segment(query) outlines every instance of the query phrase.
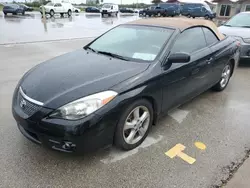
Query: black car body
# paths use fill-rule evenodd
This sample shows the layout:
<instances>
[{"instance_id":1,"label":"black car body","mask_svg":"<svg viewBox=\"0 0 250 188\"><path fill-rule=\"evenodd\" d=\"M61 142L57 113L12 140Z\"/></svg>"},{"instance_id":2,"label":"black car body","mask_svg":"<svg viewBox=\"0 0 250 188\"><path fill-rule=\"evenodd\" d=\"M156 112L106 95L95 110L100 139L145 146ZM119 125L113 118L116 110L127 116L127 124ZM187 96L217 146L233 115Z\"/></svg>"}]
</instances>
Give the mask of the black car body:
<instances>
[{"instance_id":1,"label":"black car body","mask_svg":"<svg viewBox=\"0 0 250 188\"><path fill-rule=\"evenodd\" d=\"M140 106L136 109L144 105L148 107L147 125L155 124L159 116L165 114L169 110L196 96L213 86L222 91L228 83L224 83L224 69L227 75L228 82L237 63L239 54L239 47L235 39L230 37L223 38L204 21L194 20L192 24L182 19L163 19L159 18L154 20L150 19L143 19L118 26L96 39L82 49L58 57L38 65L26 73L19 82L14 92L12 108L13 115L22 134L34 142L45 145L53 149L67 152L80 151L89 151L115 143L125 149L131 149L139 145L147 135L145 131L141 141L130 146L122 144L121 132L125 113L129 114L131 106ZM103 45L111 46L115 40L116 42L112 49L120 53L100 51ZM101 93L106 95L104 101L97 96ZM99 104L103 106L94 111ZM228 73L224 66L231 69ZM122 56L126 48L127 55ZM130 120L125 119L128 126ZM224 87L218 87L222 82ZM137 53L136 49L143 49ZM84 104L81 108L78 104ZM86 114L82 119L82 114ZM143 123L138 121L138 125ZM134 136L138 133L133 132Z\"/></svg>"},{"instance_id":2,"label":"black car body","mask_svg":"<svg viewBox=\"0 0 250 188\"><path fill-rule=\"evenodd\" d=\"M18 14L23 14L24 16L25 12L25 9L20 6L16 4L5 4L3 8L3 12L6 16L8 13L11 13L15 15Z\"/></svg>"},{"instance_id":3,"label":"black car body","mask_svg":"<svg viewBox=\"0 0 250 188\"><path fill-rule=\"evenodd\" d=\"M182 5L181 10L181 15L183 15L189 17L194 17L192 18L199 17L203 17L207 19L212 19L216 17L216 13L213 12L209 6L205 3L186 3Z\"/></svg>"},{"instance_id":4,"label":"black car body","mask_svg":"<svg viewBox=\"0 0 250 188\"><path fill-rule=\"evenodd\" d=\"M87 7L85 10L85 12L90 13L100 13L100 9L99 9L96 7Z\"/></svg>"}]
</instances>

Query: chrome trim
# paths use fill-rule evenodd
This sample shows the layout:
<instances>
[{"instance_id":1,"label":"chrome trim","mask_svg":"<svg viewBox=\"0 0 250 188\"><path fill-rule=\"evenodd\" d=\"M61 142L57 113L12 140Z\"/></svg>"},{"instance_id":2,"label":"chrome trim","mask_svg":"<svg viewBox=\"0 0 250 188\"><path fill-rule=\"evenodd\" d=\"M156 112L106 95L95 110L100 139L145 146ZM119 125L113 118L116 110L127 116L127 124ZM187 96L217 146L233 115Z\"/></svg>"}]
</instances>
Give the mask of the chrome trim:
<instances>
[{"instance_id":1,"label":"chrome trim","mask_svg":"<svg viewBox=\"0 0 250 188\"><path fill-rule=\"evenodd\" d=\"M19 91L22 96L22 97L31 102L40 106L43 106L45 104L41 102L33 99L27 96L23 91L21 87L19 87Z\"/></svg>"}]
</instances>

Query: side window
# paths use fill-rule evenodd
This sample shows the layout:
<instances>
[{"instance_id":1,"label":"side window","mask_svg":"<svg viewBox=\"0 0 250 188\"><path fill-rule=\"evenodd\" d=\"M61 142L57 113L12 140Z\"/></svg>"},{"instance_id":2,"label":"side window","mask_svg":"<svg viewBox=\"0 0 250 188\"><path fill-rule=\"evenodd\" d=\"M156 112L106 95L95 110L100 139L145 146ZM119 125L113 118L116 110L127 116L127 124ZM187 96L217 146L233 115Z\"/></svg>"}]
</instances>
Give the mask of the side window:
<instances>
[{"instance_id":1,"label":"side window","mask_svg":"<svg viewBox=\"0 0 250 188\"><path fill-rule=\"evenodd\" d=\"M203 48L207 46L205 39L204 34L201 27L195 27L197 28L193 28L186 30L182 33L179 36L176 40L172 48L171 53L180 52L192 53L198 51Z\"/></svg>"},{"instance_id":2,"label":"side window","mask_svg":"<svg viewBox=\"0 0 250 188\"><path fill-rule=\"evenodd\" d=\"M55 7L59 7L63 6L59 3L55 4Z\"/></svg>"},{"instance_id":3,"label":"side window","mask_svg":"<svg viewBox=\"0 0 250 188\"><path fill-rule=\"evenodd\" d=\"M219 41L218 39L212 31L207 28L203 28L204 33L208 46L216 43Z\"/></svg>"}]
</instances>

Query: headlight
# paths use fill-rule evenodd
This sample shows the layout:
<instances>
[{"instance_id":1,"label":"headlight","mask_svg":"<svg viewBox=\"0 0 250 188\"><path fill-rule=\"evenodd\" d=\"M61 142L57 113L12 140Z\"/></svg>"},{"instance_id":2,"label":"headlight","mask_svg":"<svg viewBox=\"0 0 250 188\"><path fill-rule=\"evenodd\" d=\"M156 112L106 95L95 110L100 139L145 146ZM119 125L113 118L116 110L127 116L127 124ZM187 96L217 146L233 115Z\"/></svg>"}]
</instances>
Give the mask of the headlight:
<instances>
[{"instance_id":1,"label":"headlight","mask_svg":"<svg viewBox=\"0 0 250 188\"><path fill-rule=\"evenodd\" d=\"M69 103L61 107L51 114L50 117L61 118L71 120L77 120L82 118L90 114L99 109L111 101L117 94L116 92L112 91L105 91L103 92L102 92L87 96Z\"/></svg>"},{"instance_id":2,"label":"headlight","mask_svg":"<svg viewBox=\"0 0 250 188\"><path fill-rule=\"evenodd\" d=\"M243 39L245 43L250 43L250 38L245 38Z\"/></svg>"}]
</instances>

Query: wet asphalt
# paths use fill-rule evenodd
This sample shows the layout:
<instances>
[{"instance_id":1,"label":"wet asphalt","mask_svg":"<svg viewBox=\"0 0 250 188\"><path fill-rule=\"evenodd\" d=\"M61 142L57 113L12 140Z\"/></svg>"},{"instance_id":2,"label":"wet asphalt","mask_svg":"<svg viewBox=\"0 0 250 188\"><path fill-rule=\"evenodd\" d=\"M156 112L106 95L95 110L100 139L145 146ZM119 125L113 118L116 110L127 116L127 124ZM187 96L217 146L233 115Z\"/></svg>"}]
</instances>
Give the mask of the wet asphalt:
<instances>
[{"instance_id":1,"label":"wet asphalt","mask_svg":"<svg viewBox=\"0 0 250 188\"><path fill-rule=\"evenodd\" d=\"M111 28L119 24L134 20L139 18L139 15L132 16L120 15L117 17L101 17L100 14L92 13L93 14L76 13L71 17L64 16L62 19L59 14L52 18L48 15L45 23L41 18L41 14L38 12L27 12L25 16L19 15L13 15L9 14L5 17L0 11L0 44L29 42L40 41L56 40L63 39L73 39L91 37L95 37L101 34Z\"/></svg>"},{"instance_id":2,"label":"wet asphalt","mask_svg":"<svg viewBox=\"0 0 250 188\"><path fill-rule=\"evenodd\" d=\"M120 151L114 147L104 150L78 156L53 151L32 143L21 135L11 114L11 100L14 88L22 75L33 66L46 60L54 57L80 48L93 39L79 34L80 39L51 41L54 37L59 37L55 34L61 29L66 32L61 39L74 38L71 32L78 27L73 26L62 28L53 28L51 23L46 34L45 30L40 30L39 38L48 42L34 42L34 34L27 37L22 33L1 35L1 43L10 43L5 45L0 45L0 156L0 187L78 187L95 188L99 187L106 188L113 187L184 188L199 188L214 187L221 184L221 180L227 179L229 175L229 168L232 163L237 164L245 155L245 151L250 149L250 122L249 118L250 110L250 102L249 98L250 86L249 82L250 76L250 66L246 63L237 68L226 90L219 93L208 91L190 101L161 118L157 125L153 127L148 137L140 147L134 150L127 152ZM187 147L183 152L196 159L195 164L190 164L177 157L172 159L163 154L178 143L182 144ZM3 29L6 31L14 32L12 27L20 28L27 21L23 20L19 22L14 22L12 26ZM203 142L206 146L206 150L200 150L193 145L197 141ZM0 17L0 32L2 32L2 23L6 23L6 18ZM77 32L81 33L80 28L95 26L94 21L90 26L82 25ZM114 25L103 25L102 31L106 30ZM37 25L42 29L41 19L37 19ZM102 18L97 18L97 23L102 24ZM12 44L16 42L30 42L19 44ZM65 25L71 24L65 21Z\"/></svg>"}]
</instances>

